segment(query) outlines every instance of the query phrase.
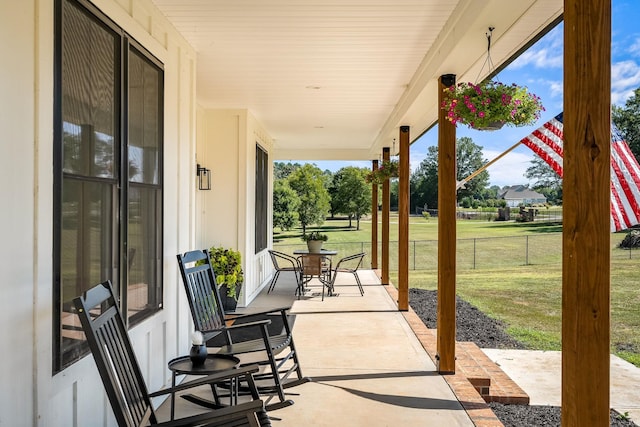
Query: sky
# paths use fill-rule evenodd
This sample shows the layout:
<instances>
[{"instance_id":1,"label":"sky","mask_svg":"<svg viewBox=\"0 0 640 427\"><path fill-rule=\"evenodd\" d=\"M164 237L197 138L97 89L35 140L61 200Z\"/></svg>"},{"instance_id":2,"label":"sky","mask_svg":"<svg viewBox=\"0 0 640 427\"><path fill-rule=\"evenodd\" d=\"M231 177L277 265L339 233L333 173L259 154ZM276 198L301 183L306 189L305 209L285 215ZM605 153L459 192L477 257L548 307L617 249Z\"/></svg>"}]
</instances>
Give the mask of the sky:
<instances>
[{"instance_id":1,"label":"sky","mask_svg":"<svg viewBox=\"0 0 640 427\"><path fill-rule=\"evenodd\" d=\"M458 125L456 133L457 138L470 136L477 145L481 146L485 160L490 161L562 111L563 105L563 22L553 29L497 75L496 79L506 84L516 83L527 86L530 91L541 97L545 110L535 125L522 127L504 127L500 130L491 132L472 130L463 125ZM640 28L637 24L640 20L640 0L612 0L612 70L611 103L622 107L636 88L640 87ZM530 183L524 175L534 156L531 150L521 145L489 167L490 185L506 186ZM411 145L410 152L411 171L414 171L426 156L428 147L437 145L437 125L427 132ZM356 162L314 161L317 166L324 170L328 169L334 172L344 166L372 167L369 161Z\"/></svg>"}]
</instances>

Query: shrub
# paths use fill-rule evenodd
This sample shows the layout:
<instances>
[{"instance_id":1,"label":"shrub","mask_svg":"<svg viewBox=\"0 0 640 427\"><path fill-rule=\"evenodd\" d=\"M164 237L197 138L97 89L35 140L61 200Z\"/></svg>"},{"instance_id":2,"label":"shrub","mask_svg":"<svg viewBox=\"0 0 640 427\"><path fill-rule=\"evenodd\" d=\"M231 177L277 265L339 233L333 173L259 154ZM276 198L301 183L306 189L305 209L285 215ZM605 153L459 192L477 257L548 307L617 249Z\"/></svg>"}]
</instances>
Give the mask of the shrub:
<instances>
[{"instance_id":1,"label":"shrub","mask_svg":"<svg viewBox=\"0 0 640 427\"><path fill-rule=\"evenodd\" d=\"M227 285L227 296L236 298L236 286L243 284L243 273L241 259L241 253L238 251L221 247L210 247L209 252L212 266L218 286Z\"/></svg>"}]
</instances>

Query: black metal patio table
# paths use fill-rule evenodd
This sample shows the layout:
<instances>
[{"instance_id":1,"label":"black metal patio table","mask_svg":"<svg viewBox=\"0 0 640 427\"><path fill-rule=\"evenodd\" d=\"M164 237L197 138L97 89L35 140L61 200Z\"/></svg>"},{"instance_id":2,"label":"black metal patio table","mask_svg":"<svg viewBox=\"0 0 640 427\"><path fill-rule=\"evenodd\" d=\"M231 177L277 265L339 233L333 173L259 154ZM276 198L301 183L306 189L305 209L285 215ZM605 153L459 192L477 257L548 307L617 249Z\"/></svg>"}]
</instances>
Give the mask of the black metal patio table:
<instances>
[{"instance_id":1,"label":"black metal patio table","mask_svg":"<svg viewBox=\"0 0 640 427\"><path fill-rule=\"evenodd\" d=\"M316 276L322 284L323 287L327 287L329 296L333 296L333 290L331 286L331 276L332 272L331 265L331 257L337 255L338 251L322 249L320 252L316 253L309 252L308 250L295 250L293 253L300 256L302 260L302 284L308 283L310 281ZM324 290L322 293L324 299Z\"/></svg>"},{"instance_id":2,"label":"black metal patio table","mask_svg":"<svg viewBox=\"0 0 640 427\"><path fill-rule=\"evenodd\" d=\"M207 357L202 365L194 365L189 356L183 356L173 359L168 363L168 367L172 372L172 387L175 387L176 379L177 375L209 375L238 367L240 363L240 359L233 356L212 354L208 354ZM182 395L184 399L202 406L214 409L221 407L218 397L215 384L211 384L212 391L215 401L211 401L192 394ZM171 393L171 420L174 420L175 404L175 393ZM231 383L230 388L230 403L234 404L235 393L236 385Z\"/></svg>"}]
</instances>

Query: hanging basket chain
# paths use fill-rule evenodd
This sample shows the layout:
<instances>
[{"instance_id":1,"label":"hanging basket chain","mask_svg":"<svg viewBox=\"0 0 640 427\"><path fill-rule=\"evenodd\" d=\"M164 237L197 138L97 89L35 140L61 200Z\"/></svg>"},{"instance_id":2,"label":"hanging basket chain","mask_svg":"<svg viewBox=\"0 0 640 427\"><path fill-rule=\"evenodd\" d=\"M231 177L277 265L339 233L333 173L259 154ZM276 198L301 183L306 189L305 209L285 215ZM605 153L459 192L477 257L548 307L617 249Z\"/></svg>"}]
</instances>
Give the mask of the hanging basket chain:
<instances>
[{"instance_id":1,"label":"hanging basket chain","mask_svg":"<svg viewBox=\"0 0 640 427\"><path fill-rule=\"evenodd\" d=\"M486 33L487 41L487 55L485 61L480 69L476 78L476 84L478 84L481 74L484 69L488 64L488 75L490 76L493 69L493 64L490 53L491 45L492 33L495 27L491 26L487 28L490 32Z\"/></svg>"}]
</instances>

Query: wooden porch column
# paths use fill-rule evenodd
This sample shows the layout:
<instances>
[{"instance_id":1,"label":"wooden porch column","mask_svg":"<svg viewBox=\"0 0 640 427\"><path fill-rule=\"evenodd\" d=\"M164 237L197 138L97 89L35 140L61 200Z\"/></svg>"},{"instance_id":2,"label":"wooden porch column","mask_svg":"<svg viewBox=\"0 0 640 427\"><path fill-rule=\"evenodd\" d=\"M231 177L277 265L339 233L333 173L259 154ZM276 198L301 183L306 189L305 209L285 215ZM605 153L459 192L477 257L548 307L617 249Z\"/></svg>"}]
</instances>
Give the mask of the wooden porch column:
<instances>
[{"instance_id":1,"label":"wooden porch column","mask_svg":"<svg viewBox=\"0 0 640 427\"><path fill-rule=\"evenodd\" d=\"M382 215L381 219L382 225L382 250L381 265L382 269L381 276L382 284L390 284L389 275L389 252L390 204L390 185L389 180L385 180L382 186ZM383 147L383 161L390 161L390 147Z\"/></svg>"},{"instance_id":2,"label":"wooden porch column","mask_svg":"<svg viewBox=\"0 0 640 427\"><path fill-rule=\"evenodd\" d=\"M372 183L372 214L371 221L372 225L371 232L371 269L378 269L378 188L378 184ZM378 168L378 160L372 160L372 171L376 171Z\"/></svg>"},{"instance_id":3,"label":"wooden porch column","mask_svg":"<svg viewBox=\"0 0 640 427\"><path fill-rule=\"evenodd\" d=\"M440 374L455 374L456 307L456 138L456 130L454 125L447 120L443 109L439 109L438 126L438 293L437 316L437 350L438 370ZM443 97L443 90L455 83L455 75L449 74L440 76L439 87L438 105L442 105Z\"/></svg>"},{"instance_id":4,"label":"wooden porch column","mask_svg":"<svg viewBox=\"0 0 640 427\"><path fill-rule=\"evenodd\" d=\"M399 224L398 251L398 309L401 311L407 311L409 307L408 282L409 278L409 175L410 161L409 157L410 135L410 126L401 126L399 138L399 174L398 197L398 220Z\"/></svg>"},{"instance_id":5,"label":"wooden porch column","mask_svg":"<svg viewBox=\"0 0 640 427\"><path fill-rule=\"evenodd\" d=\"M611 0L564 0L564 118L563 239L562 320L562 426L609 426L610 360L610 117Z\"/></svg>"}]
</instances>

